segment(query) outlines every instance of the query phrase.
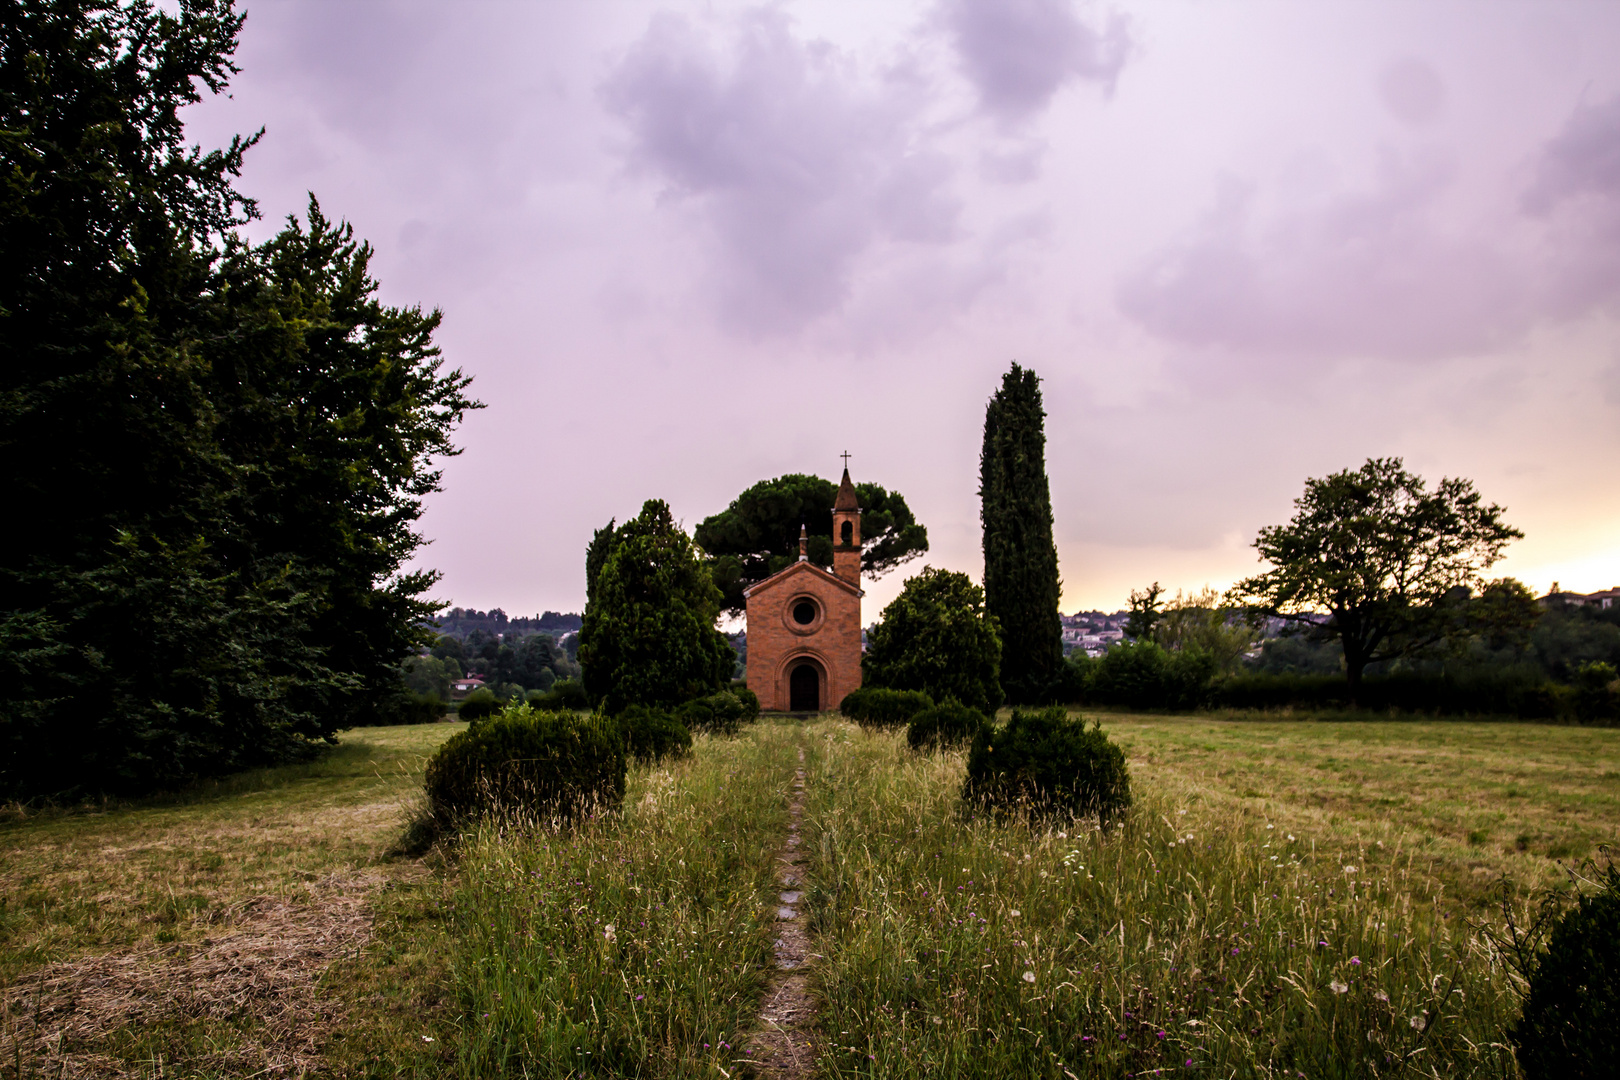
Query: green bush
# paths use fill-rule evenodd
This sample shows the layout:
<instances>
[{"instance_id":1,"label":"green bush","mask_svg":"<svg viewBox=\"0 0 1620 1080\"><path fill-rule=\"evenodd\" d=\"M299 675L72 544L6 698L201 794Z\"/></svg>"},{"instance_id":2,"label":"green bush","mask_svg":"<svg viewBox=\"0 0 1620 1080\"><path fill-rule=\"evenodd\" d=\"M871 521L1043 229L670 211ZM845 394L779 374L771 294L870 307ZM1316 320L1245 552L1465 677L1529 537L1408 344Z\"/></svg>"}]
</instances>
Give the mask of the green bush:
<instances>
[{"instance_id":1,"label":"green bush","mask_svg":"<svg viewBox=\"0 0 1620 1080\"><path fill-rule=\"evenodd\" d=\"M547 710L588 710L593 706L583 685L579 680L568 679L555 682L550 689L543 692L530 692L527 696L528 703L536 709Z\"/></svg>"},{"instance_id":2,"label":"green bush","mask_svg":"<svg viewBox=\"0 0 1620 1080\"><path fill-rule=\"evenodd\" d=\"M1613 724L1620 716L1620 676L1613 665L1605 662L1587 662L1573 670L1573 704L1576 717L1584 723Z\"/></svg>"},{"instance_id":3,"label":"green bush","mask_svg":"<svg viewBox=\"0 0 1620 1080\"><path fill-rule=\"evenodd\" d=\"M970 744L981 728L989 724L988 717L951 699L914 715L907 727L908 744L913 751L928 753L941 749L950 749Z\"/></svg>"},{"instance_id":4,"label":"green bush","mask_svg":"<svg viewBox=\"0 0 1620 1080\"><path fill-rule=\"evenodd\" d=\"M880 687L864 686L846 695L839 707L840 712L847 718L865 727L884 728L905 726L918 714L934 706L934 700L924 692L912 690L898 690Z\"/></svg>"},{"instance_id":5,"label":"green bush","mask_svg":"<svg viewBox=\"0 0 1620 1080\"><path fill-rule=\"evenodd\" d=\"M449 738L428 763L424 784L432 818L442 828L453 828L465 822L493 815L515 814L570 819L619 807L625 787L626 761L621 733L616 725L599 717L582 717L570 712L538 712L525 705L515 705Z\"/></svg>"},{"instance_id":6,"label":"green bush","mask_svg":"<svg viewBox=\"0 0 1620 1080\"><path fill-rule=\"evenodd\" d=\"M863 681L869 686L923 692L935 701L950 697L988 713L994 711L1004 699L998 679L1003 649L997 620L985 612L984 591L964 574L926 567L922 572L906 581L900 594L883 611L881 621L869 634L868 648L862 659Z\"/></svg>"},{"instance_id":7,"label":"green bush","mask_svg":"<svg viewBox=\"0 0 1620 1080\"><path fill-rule=\"evenodd\" d=\"M1216 669L1214 659L1199 649L1167 650L1152 642L1136 642L1111 647L1097 662L1091 688L1091 700L1100 703L1142 708L1193 709L1203 704Z\"/></svg>"},{"instance_id":8,"label":"green bush","mask_svg":"<svg viewBox=\"0 0 1620 1080\"><path fill-rule=\"evenodd\" d=\"M1064 708L1055 707L1037 711L1015 711L1005 728L983 725L974 738L968 761L962 797L971 804L997 812L1017 812L1068 817L1096 815L1104 824L1124 813L1132 801L1124 752L1106 737L1097 723L1088 728L1082 720L1070 719Z\"/></svg>"},{"instance_id":9,"label":"green bush","mask_svg":"<svg viewBox=\"0 0 1620 1080\"><path fill-rule=\"evenodd\" d=\"M1547 719L1574 713L1573 690L1545 680L1544 675L1522 666L1497 670L1450 672L1408 671L1365 677L1360 687L1360 706L1381 713L1389 710L1448 715L1504 715L1532 719ZM1244 673L1212 682L1206 702L1215 707L1246 709L1312 708L1339 709L1350 708L1349 685L1344 675Z\"/></svg>"},{"instance_id":10,"label":"green bush","mask_svg":"<svg viewBox=\"0 0 1620 1080\"><path fill-rule=\"evenodd\" d=\"M691 752L692 736L685 724L670 711L647 706L633 705L628 707L616 717L628 756L641 763L655 762L663 759L684 757Z\"/></svg>"},{"instance_id":11,"label":"green bush","mask_svg":"<svg viewBox=\"0 0 1620 1080\"><path fill-rule=\"evenodd\" d=\"M761 706L758 696L744 685L733 684L731 691L743 705L744 711L743 723L751 723L757 720L761 712Z\"/></svg>"},{"instance_id":12,"label":"green bush","mask_svg":"<svg viewBox=\"0 0 1620 1080\"><path fill-rule=\"evenodd\" d=\"M688 701L680 707L677 714L690 731L727 735L735 735L742 724L758 719L757 697L754 702L756 706L751 715L747 704L735 694L729 691L722 691Z\"/></svg>"},{"instance_id":13,"label":"green bush","mask_svg":"<svg viewBox=\"0 0 1620 1080\"><path fill-rule=\"evenodd\" d=\"M1611 863L1600 876L1602 887L1598 893L1582 896L1554 927L1548 939L1548 948L1531 974L1521 1018L1510 1026L1508 1034L1526 1080L1541 1080L1612 1077L1620 1055L1620 870Z\"/></svg>"},{"instance_id":14,"label":"green bush","mask_svg":"<svg viewBox=\"0 0 1620 1080\"><path fill-rule=\"evenodd\" d=\"M436 723L445 716L448 710L447 704L436 695L408 692L398 713L398 724Z\"/></svg>"},{"instance_id":15,"label":"green bush","mask_svg":"<svg viewBox=\"0 0 1620 1080\"><path fill-rule=\"evenodd\" d=\"M458 717L464 721L473 722L482 720L500 711L501 706L493 692L486 687L481 687L468 695L461 703L458 709Z\"/></svg>"}]
</instances>

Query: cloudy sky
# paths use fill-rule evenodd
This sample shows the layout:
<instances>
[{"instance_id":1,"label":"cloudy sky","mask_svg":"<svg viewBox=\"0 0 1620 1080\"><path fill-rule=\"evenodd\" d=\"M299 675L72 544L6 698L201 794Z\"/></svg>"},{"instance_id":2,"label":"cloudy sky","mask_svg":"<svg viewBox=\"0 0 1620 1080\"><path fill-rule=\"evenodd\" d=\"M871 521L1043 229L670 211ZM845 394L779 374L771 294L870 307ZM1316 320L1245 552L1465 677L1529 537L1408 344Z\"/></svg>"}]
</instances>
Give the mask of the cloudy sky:
<instances>
[{"instance_id":1,"label":"cloudy sky","mask_svg":"<svg viewBox=\"0 0 1620 1080\"><path fill-rule=\"evenodd\" d=\"M927 0L921 3L249 3L233 95L191 109L190 133L205 144L264 126L242 186L262 202L264 236L312 193L372 243L385 300L443 309L442 348L489 407L470 419L423 522L444 601L516 614L583 605L583 549L593 529L662 496L690 528L754 481L792 471L834 476L847 449L855 477L901 490L931 533L930 563L981 574L976 473L984 404L1012 360L1042 376L1065 610L1122 607L1131 587L1225 585L1257 567L1249 545L1259 527L1286 520L1305 479L1393 454L1425 476L1466 475L1527 534L1496 571L1584 592L1620 583L1620 6L1613 3L1067 3L1062 0ZM868 586L868 618L897 592L906 568Z\"/></svg>"}]
</instances>

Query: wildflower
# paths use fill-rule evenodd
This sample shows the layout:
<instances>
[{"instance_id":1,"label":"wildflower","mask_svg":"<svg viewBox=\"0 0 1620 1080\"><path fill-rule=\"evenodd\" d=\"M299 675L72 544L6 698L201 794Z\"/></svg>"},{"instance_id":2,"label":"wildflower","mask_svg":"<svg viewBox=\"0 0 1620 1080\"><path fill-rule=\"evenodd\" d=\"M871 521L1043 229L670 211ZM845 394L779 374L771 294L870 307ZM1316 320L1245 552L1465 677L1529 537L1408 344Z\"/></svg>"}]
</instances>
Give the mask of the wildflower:
<instances>
[{"instance_id":1,"label":"wildflower","mask_svg":"<svg viewBox=\"0 0 1620 1080\"><path fill-rule=\"evenodd\" d=\"M1238 947L1232 947L1231 954L1235 956L1239 955L1239 951L1240 951Z\"/></svg>"},{"instance_id":2,"label":"wildflower","mask_svg":"<svg viewBox=\"0 0 1620 1080\"><path fill-rule=\"evenodd\" d=\"M1018 909L1011 909L1009 913L1011 917L1015 918L1020 917L1021 913Z\"/></svg>"},{"instance_id":3,"label":"wildflower","mask_svg":"<svg viewBox=\"0 0 1620 1080\"><path fill-rule=\"evenodd\" d=\"M1358 956L1352 956L1350 959L1350 963L1356 965L1360 965L1362 962Z\"/></svg>"},{"instance_id":4,"label":"wildflower","mask_svg":"<svg viewBox=\"0 0 1620 1080\"><path fill-rule=\"evenodd\" d=\"M425 1035L420 1038L426 1043L431 1043L435 1041L433 1037Z\"/></svg>"},{"instance_id":5,"label":"wildflower","mask_svg":"<svg viewBox=\"0 0 1620 1080\"><path fill-rule=\"evenodd\" d=\"M639 994L635 996L635 1001L640 1001L644 999L645 995L643 994Z\"/></svg>"},{"instance_id":6,"label":"wildflower","mask_svg":"<svg viewBox=\"0 0 1620 1080\"><path fill-rule=\"evenodd\" d=\"M1425 1018L1418 1016L1413 1016L1409 1018L1409 1026L1415 1030L1422 1031L1427 1026Z\"/></svg>"},{"instance_id":7,"label":"wildflower","mask_svg":"<svg viewBox=\"0 0 1620 1080\"><path fill-rule=\"evenodd\" d=\"M1161 1039L1165 1039L1167 1035L1166 1031L1161 1030L1156 1033L1157 1038Z\"/></svg>"},{"instance_id":8,"label":"wildflower","mask_svg":"<svg viewBox=\"0 0 1620 1080\"><path fill-rule=\"evenodd\" d=\"M1342 994L1347 992L1349 988L1347 984L1337 980L1332 980L1328 986L1335 994Z\"/></svg>"},{"instance_id":9,"label":"wildflower","mask_svg":"<svg viewBox=\"0 0 1620 1080\"><path fill-rule=\"evenodd\" d=\"M604 929L604 937L607 942L612 943L616 942L616 931L613 924L607 924Z\"/></svg>"},{"instance_id":10,"label":"wildflower","mask_svg":"<svg viewBox=\"0 0 1620 1080\"><path fill-rule=\"evenodd\" d=\"M1373 995L1376 1000L1387 1003L1389 1000L1387 993L1381 990L1377 990Z\"/></svg>"},{"instance_id":11,"label":"wildflower","mask_svg":"<svg viewBox=\"0 0 1620 1080\"><path fill-rule=\"evenodd\" d=\"M1034 983L1036 980L1036 976L1034 972L1027 969L1022 976L1023 980L1029 983Z\"/></svg>"},{"instance_id":12,"label":"wildflower","mask_svg":"<svg viewBox=\"0 0 1620 1080\"><path fill-rule=\"evenodd\" d=\"M1345 865L1342 870L1347 874L1353 875L1357 873L1357 868L1353 865Z\"/></svg>"}]
</instances>

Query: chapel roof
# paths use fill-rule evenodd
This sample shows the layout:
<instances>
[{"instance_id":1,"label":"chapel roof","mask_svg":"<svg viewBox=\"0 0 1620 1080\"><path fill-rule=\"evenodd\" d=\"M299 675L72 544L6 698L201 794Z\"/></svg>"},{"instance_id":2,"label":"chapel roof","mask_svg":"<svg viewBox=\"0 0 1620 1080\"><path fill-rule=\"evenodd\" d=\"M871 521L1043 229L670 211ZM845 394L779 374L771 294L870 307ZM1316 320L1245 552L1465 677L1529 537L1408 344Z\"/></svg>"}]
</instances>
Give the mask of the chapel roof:
<instances>
[{"instance_id":1,"label":"chapel roof","mask_svg":"<svg viewBox=\"0 0 1620 1080\"><path fill-rule=\"evenodd\" d=\"M856 493L846 466L833 508L836 511L858 511L859 507Z\"/></svg>"},{"instance_id":2,"label":"chapel roof","mask_svg":"<svg viewBox=\"0 0 1620 1080\"><path fill-rule=\"evenodd\" d=\"M865 591L811 562L796 562L768 577L749 586L743 590L743 596L748 597L759 591L771 589L782 583L790 576L807 573L856 596L863 596Z\"/></svg>"}]
</instances>

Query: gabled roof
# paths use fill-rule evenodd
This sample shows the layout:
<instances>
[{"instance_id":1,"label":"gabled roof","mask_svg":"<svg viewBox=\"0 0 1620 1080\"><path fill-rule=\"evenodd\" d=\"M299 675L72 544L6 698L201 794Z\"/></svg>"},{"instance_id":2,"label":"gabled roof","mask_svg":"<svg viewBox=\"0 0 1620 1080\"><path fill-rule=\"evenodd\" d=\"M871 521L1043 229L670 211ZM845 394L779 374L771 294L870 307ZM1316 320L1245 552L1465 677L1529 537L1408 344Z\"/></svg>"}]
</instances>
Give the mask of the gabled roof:
<instances>
[{"instance_id":1,"label":"gabled roof","mask_svg":"<svg viewBox=\"0 0 1620 1080\"><path fill-rule=\"evenodd\" d=\"M841 578L814 564L807 562L797 562L770 576L744 589L743 594L745 598L760 590L785 582L790 576L798 574L809 574L814 575L858 597L864 596L864 591Z\"/></svg>"},{"instance_id":2,"label":"gabled roof","mask_svg":"<svg viewBox=\"0 0 1620 1080\"><path fill-rule=\"evenodd\" d=\"M857 495L846 466L833 508L836 511L859 511Z\"/></svg>"}]
</instances>

